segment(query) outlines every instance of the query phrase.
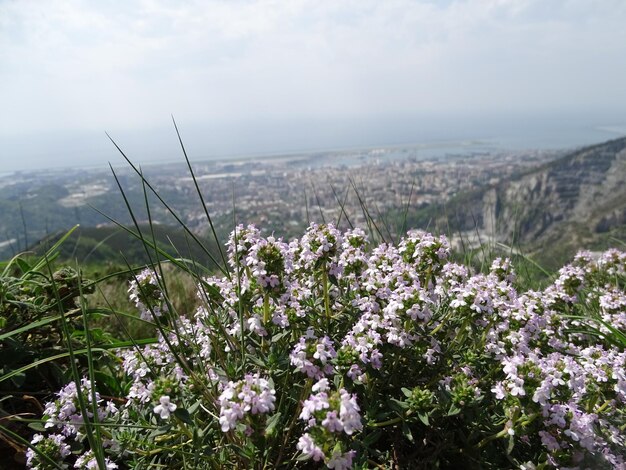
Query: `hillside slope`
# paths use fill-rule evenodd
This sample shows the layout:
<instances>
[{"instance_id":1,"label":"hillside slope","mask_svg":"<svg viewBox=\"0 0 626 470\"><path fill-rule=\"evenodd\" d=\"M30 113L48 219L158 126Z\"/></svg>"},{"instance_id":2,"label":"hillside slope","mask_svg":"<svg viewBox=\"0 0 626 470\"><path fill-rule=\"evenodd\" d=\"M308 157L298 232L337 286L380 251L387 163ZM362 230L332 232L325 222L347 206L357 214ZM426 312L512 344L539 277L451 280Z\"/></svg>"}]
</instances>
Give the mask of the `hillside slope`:
<instances>
[{"instance_id":1,"label":"hillside slope","mask_svg":"<svg viewBox=\"0 0 626 470\"><path fill-rule=\"evenodd\" d=\"M153 262L157 257L151 249L148 254L143 244L140 240L118 227L105 226L103 227L79 227L72 234L59 248L59 261L66 263L73 263L76 259L82 264L102 265L111 264L125 267L127 263L134 266ZM192 259L200 265L217 270L217 265L210 259L221 260L218 244L212 239L203 237L199 238L205 248L200 247L194 240L179 227L160 225L149 226L142 224L139 228L148 241L152 243L152 235L158 247L173 257ZM39 257L64 234L60 233L44 238L29 249ZM133 231L137 230L132 226Z\"/></svg>"},{"instance_id":2,"label":"hillside slope","mask_svg":"<svg viewBox=\"0 0 626 470\"><path fill-rule=\"evenodd\" d=\"M448 207L448 214L455 214L448 222L456 230L469 233L478 229L484 238L508 244L514 244L539 254L552 250L555 258L569 257L576 248L601 248L611 238L623 239L626 232L626 137L575 151L531 171L457 199L455 203Z\"/></svg>"}]
</instances>

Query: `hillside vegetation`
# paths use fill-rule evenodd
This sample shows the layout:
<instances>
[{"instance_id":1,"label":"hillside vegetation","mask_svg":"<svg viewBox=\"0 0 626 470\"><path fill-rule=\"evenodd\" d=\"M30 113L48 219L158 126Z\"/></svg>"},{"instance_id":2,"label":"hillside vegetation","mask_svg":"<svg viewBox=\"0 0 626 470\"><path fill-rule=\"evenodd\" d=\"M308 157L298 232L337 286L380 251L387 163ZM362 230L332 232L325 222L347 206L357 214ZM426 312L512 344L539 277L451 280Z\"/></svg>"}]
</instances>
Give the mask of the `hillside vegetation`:
<instances>
[{"instance_id":1,"label":"hillside vegetation","mask_svg":"<svg viewBox=\"0 0 626 470\"><path fill-rule=\"evenodd\" d=\"M141 233L145 239L173 257L192 259L197 263L210 269L218 269L213 260L220 260L220 251L215 240L208 238L200 238L202 246L195 242L182 228L163 225L139 225L138 230L132 227L126 229L115 226L87 227L79 226L64 242L58 249L58 261L68 263L77 261L83 266L104 266L109 265L125 267L129 265L134 266L151 263L159 257L153 247L146 247L141 239L129 232ZM44 238L29 250L36 255L41 255L61 238L64 234L58 234Z\"/></svg>"},{"instance_id":2,"label":"hillside vegetation","mask_svg":"<svg viewBox=\"0 0 626 470\"><path fill-rule=\"evenodd\" d=\"M52 273L45 260L32 264L17 258L3 268L3 286L0 383L10 394L2 401L0 435L32 469L60 469L245 468L445 468L501 469L506 468L623 468L626 418L626 293L626 253L611 249L597 257L583 251L557 273L543 290L523 290L510 259L497 258L480 273L452 261L448 239L412 229L396 245L371 243L363 230L338 231L332 224L311 224L302 237L288 244L253 227L237 226L227 244L229 269L216 276L199 275L187 264L169 260L195 281L189 285L198 301L194 311L180 309L169 295L176 274L157 265L133 272L128 291L135 319L149 327L153 335L142 339L123 330L118 340L102 325L129 314L90 306L86 296L95 286L67 268ZM29 395L36 383L48 393Z\"/></svg>"},{"instance_id":3,"label":"hillside vegetation","mask_svg":"<svg viewBox=\"0 0 626 470\"><path fill-rule=\"evenodd\" d=\"M369 231L311 222L300 237L288 241L252 225L236 225L221 251L218 231L210 241L195 237L181 219L180 229L153 222L150 201L141 208L150 223L114 228L81 228L43 240L30 252L0 263L0 450L10 454L18 468L47 469L258 468L429 468L620 469L626 465L626 252L611 248L598 253L583 250L558 269L543 272L542 284L537 283L528 265L542 271L540 264L519 253L520 247L564 257L575 242L591 246L620 241L626 138L571 153L542 167L453 200L446 207L380 214L375 219L362 207ZM446 236L413 229L394 237L388 223L403 227L426 224L460 237L467 250L455 252ZM507 256L495 256L499 240L512 243ZM476 246L472 233L489 246ZM140 172L138 187L148 183ZM130 204L129 219L138 220Z\"/></svg>"},{"instance_id":4,"label":"hillside vegetation","mask_svg":"<svg viewBox=\"0 0 626 470\"><path fill-rule=\"evenodd\" d=\"M517 175L494 186L488 186L468 194L460 194L444 207L431 207L409 214L409 221L418 225L428 224L441 227L451 235L460 233L471 239L477 233L486 241L499 242L519 248L541 260L554 269L570 258L582 247L601 250L626 240L626 137L577 150L533 170Z\"/></svg>"}]
</instances>

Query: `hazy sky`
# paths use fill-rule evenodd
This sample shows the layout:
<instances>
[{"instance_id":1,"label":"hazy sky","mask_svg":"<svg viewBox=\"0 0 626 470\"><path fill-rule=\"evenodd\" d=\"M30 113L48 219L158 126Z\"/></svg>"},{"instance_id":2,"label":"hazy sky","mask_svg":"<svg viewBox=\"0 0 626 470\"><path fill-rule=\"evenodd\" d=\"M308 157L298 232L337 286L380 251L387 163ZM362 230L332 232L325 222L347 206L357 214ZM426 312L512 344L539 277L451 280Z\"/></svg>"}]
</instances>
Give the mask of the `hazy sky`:
<instances>
[{"instance_id":1,"label":"hazy sky","mask_svg":"<svg viewBox=\"0 0 626 470\"><path fill-rule=\"evenodd\" d=\"M116 1L46 0L0 0L0 143L0 161L5 170L67 163L83 157L85 164L117 159L103 132L107 131L143 157L152 153L160 159L176 148L169 115L174 114L190 147L203 156L362 144L364 135L385 141L439 138L446 135L413 134L408 121L422 119L443 127L449 118L461 127L485 120L569 117L576 120L591 116L602 125L623 125L626 120L626 0L480 0L466 1L374 0L193 1L171 0Z\"/></svg>"}]
</instances>

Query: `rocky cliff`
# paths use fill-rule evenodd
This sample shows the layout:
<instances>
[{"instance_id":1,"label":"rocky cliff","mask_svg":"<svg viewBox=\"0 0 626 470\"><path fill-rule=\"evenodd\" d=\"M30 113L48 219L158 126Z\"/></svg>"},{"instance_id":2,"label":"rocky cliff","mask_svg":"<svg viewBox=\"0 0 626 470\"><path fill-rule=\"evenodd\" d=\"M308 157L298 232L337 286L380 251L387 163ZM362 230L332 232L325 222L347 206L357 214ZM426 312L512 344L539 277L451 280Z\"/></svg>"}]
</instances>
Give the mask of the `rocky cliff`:
<instances>
[{"instance_id":1,"label":"rocky cliff","mask_svg":"<svg viewBox=\"0 0 626 470\"><path fill-rule=\"evenodd\" d=\"M534 170L465 196L457 201L454 211L456 215L455 226L458 230L479 230L486 237L503 243L519 245L537 252L549 249L571 251L576 247L592 247L600 240L613 236L619 238L626 234L626 137L575 151Z\"/></svg>"}]
</instances>

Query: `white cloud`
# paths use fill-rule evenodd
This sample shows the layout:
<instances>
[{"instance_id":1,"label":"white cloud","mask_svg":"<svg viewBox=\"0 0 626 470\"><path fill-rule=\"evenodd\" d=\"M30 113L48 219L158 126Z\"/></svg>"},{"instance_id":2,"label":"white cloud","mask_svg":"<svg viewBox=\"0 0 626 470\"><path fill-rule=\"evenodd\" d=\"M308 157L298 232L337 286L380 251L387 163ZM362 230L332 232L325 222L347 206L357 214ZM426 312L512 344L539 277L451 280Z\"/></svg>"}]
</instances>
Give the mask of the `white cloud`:
<instances>
[{"instance_id":1,"label":"white cloud","mask_svg":"<svg viewBox=\"0 0 626 470\"><path fill-rule=\"evenodd\" d=\"M139 2L52 0L45 3L33 1L5 1L0 4L0 100L6 110L0 116L0 132L6 135L43 130L103 129L137 129L167 122L170 112L189 122L238 119L396 115L419 113L540 112L559 109L626 108L626 50L626 2L619 0L590 1L586 0L475 0L471 1L365 0L266 0L202 1L144 0Z\"/></svg>"}]
</instances>

